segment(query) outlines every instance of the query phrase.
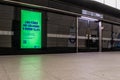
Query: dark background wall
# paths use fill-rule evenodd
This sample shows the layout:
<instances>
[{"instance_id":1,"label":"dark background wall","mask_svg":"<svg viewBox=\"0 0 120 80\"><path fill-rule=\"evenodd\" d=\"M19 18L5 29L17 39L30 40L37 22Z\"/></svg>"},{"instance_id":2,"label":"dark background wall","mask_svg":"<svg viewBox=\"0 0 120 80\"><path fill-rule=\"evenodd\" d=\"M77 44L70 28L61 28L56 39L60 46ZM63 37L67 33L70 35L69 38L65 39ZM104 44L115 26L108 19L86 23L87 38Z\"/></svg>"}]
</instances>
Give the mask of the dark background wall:
<instances>
[{"instance_id":1,"label":"dark background wall","mask_svg":"<svg viewBox=\"0 0 120 80\"><path fill-rule=\"evenodd\" d=\"M76 47L76 44L74 43L72 43L69 41L71 37L68 36L72 36L71 35L75 37L76 37L76 17L64 15L54 13L50 13L49 11L48 15L47 28L47 34L48 34L47 38L48 36L47 41L47 47L62 47L66 48L71 47Z\"/></svg>"},{"instance_id":2,"label":"dark background wall","mask_svg":"<svg viewBox=\"0 0 120 80\"><path fill-rule=\"evenodd\" d=\"M7 34L9 33L4 33L8 31L11 32L12 30L12 23L14 16L14 7L10 6L8 6L0 5L0 47L12 47L12 35Z\"/></svg>"}]
</instances>

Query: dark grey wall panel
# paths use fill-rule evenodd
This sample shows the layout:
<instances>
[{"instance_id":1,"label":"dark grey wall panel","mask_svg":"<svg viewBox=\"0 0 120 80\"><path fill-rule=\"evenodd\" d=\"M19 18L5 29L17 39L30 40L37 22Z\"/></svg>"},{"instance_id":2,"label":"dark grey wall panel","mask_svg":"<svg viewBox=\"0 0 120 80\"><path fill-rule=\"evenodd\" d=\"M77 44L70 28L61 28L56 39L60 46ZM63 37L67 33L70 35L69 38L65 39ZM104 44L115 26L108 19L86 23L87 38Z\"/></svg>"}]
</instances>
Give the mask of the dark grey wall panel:
<instances>
[{"instance_id":1,"label":"dark grey wall panel","mask_svg":"<svg viewBox=\"0 0 120 80\"><path fill-rule=\"evenodd\" d=\"M79 39L78 42L79 42L78 45L79 48L85 48L86 46L86 41L81 39Z\"/></svg>"},{"instance_id":2,"label":"dark grey wall panel","mask_svg":"<svg viewBox=\"0 0 120 80\"><path fill-rule=\"evenodd\" d=\"M58 25L48 23L47 27L48 25L47 29L48 31L46 32L56 34L58 30Z\"/></svg>"},{"instance_id":3,"label":"dark grey wall panel","mask_svg":"<svg viewBox=\"0 0 120 80\"><path fill-rule=\"evenodd\" d=\"M0 47L11 47L12 43L12 41L11 36L0 36Z\"/></svg>"},{"instance_id":4,"label":"dark grey wall panel","mask_svg":"<svg viewBox=\"0 0 120 80\"><path fill-rule=\"evenodd\" d=\"M13 30L12 29L12 18L11 20L7 20L3 19L0 18L0 30L9 31Z\"/></svg>"},{"instance_id":5,"label":"dark grey wall panel","mask_svg":"<svg viewBox=\"0 0 120 80\"><path fill-rule=\"evenodd\" d=\"M48 36L47 41L47 47L56 47L56 42L57 38L49 38Z\"/></svg>"},{"instance_id":6,"label":"dark grey wall panel","mask_svg":"<svg viewBox=\"0 0 120 80\"><path fill-rule=\"evenodd\" d=\"M112 25L108 23L102 23L102 25L104 28L104 30L110 31L112 29L110 28Z\"/></svg>"},{"instance_id":7,"label":"dark grey wall panel","mask_svg":"<svg viewBox=\"0 0 120 80\"><path fill-rule=\"evenodd\" d=\"M57 46L55 47L68 47L68 39L57 38L57 44L56 42Z\"/></svg>"},{"instance_id":8,"label":"dark grey wall panel","mask_svg":"<svg viewBox=\"0 0 120 80\"><path fill-rule=\"evenodd\" d=\"M11 36L1 35L0 38L0 42L8 42L6 43L11 42L12 39Z\"/></svg>"},{"instance_id":9,"label":"dark grey wall panel","mask_svg":"<svg viewBox=\"0 0 120 80\"><path fill-rule=\"evenodd\" d=\"M73 44L69 43L69 41L70 37L67 37L71 35L71 30L72 26L74 29L72 29L73 31L73 36L75 36L76 31L75 27L76 29L76 17L65 15L53 13L48 13L47 29L47 34L53 34L53 37L48 36L47 41L47 46L50 47L72 47L70 46L75 47L75 46L74 42Z\"/></svg>"},{"instance_id":10,"label":"dark grey wall panel","mask_svg":"<svg viewBox=\"0 0 120 80\"><path fill-rule=\"evenodd\" d=\"M14 18L14 7L5 5L0 5L0 31L3 31L3 33L0 34L0 47L12 47L12 35L5 35L4 36L4 31L8 31L11 32L12 30L12 22Z\"/></svg>"},{"instance_id":11,"label":"dark grey wall panel","mask_svg":"<svg viewBox=\"0 0 120 80\"><path fill-rule=\"evenodd\" d=\"M114 25L113 28L113 32L117 34L117 36L120 32L120 26L116 25Z\"/></svg>"},{"instance_id":12,"label":"dark grey wall panel","mask_svg":"<svg viewBox=\"0 0 120 80\"><path fill-rule=\"evenodd\" d=\"M103 34L102 34L104 38L111 38L111 37L112 30L111 32L112 27L111 29L112 25L107 23L103 23L104 30L103 28Z\"/></svg>"},{"instance_id":13,"label":"dark grey wall panel","mask_svg":"<svg viewBox=\"0 0 120 80\"><path fill-rule=\"evenodd\" d=\"M91 33L89 34L94 35L96 35L97 37L98 32L98 28L99 26L97 22L91 21L90 23L90 27Z\"/></svg>"},{"instance_id":14,"label":"dark grey wall panel","mask_svg":"<svg viewBox=\"0 0 120 80\"><path fill-rule=\"evenodd\" d=\"M103 39L102 44L102 48L111 48L111 44L112 36L111 37L112 32L112 28L111 24L105 23L102 24L102 25L104 28L102 32L103 32L102 35Z\"/></svg>"},{"instance_id":15,"label":"dark grey wall panel","mask_svg":"<svg viewBox=\"0 0 120 80\"><path fill-rule=\"evenodd\" d=\"M14 14L13 16L14 11L13 13L14 8L10 6L4 5L0 5L0 19L13 19Z\"/></svg>"},{"instance_id":16,"label":"dark grey wall panel","mask_svg":"<svg viewBox=\"0 0 120 80\"><path fill-rule=\"evenodd\" d=\"M2 47L7 48L5 47L9 48L8 47L10 48L11 46L11 42L0 42L0 47Z\"/></svg>"},{"instance_id":17,"label":"dark grey wall panel","mask_svg":"<svg viewBox=\"0 0 120 80\"><path fill-rule=\"evenodd\" d=\"M75 22L76 18L75 17L64 15L52 13L48 13L48 23L47 21L48 25L48 34L50 32L51 33L55 33L56 32L58 34L69 34L70 28L72 26L74 26L75 28L76 24L76 20Z\"/></svg>"},{"instance_id":18,"label":"dark grey wall panel","mask_svg":"<svg viewBox=\"0 0 120 80\"><path fill-rule=\"evenodd\" d=\"M54 25L55 24L61 25L62 28L62 25L67 26L71 26L75 21L74 22L75 18L71 16L64 15L53 13L48 13L48 20L49 22L47 23L53 23L54 21Z\"/></svg>"},{"instance_id":19,"label":"dark grey wall panel","mask_svg":"<svg viewBox=\"0 0 120 80\"><path fill-rule=\"evenodd\" d=\"M86 36L86 34L88 26L88 22L85 20L79 20L79 24L78 31L79 29L78 35L81 36Z\"/></svg>"}]
</instances>

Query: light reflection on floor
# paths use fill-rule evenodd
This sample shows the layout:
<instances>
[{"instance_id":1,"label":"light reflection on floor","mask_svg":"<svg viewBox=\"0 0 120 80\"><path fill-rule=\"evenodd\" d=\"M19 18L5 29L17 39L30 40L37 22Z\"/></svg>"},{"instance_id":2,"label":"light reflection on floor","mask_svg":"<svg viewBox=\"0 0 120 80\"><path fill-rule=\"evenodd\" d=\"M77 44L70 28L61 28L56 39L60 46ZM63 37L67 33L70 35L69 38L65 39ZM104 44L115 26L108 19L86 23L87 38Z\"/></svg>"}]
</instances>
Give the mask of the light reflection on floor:
<instances>
[{"instance_id":1,"label":"light reflection on floor","mask_svg":"<svg viewBox=\"0 0 120 80\"><path fill-rule=\"evenodd\" d=\"M22 57L20 61L21 61L20 64L20 70L21 74L20 72L21 78L21 80L42 80L42 64L41 57L37 56L26 56ZM31 66L31 64L32 64L32 65Z\"/></svg>"},{"instance_id":2,"label":"light reflection on floor","mask_svg":"<svg viewBox=\"0 0 120 80\"><path fill-rule=\"evenodd\" d=\"M33 55L20 55L4 56L0 56L0 80L119 80L120 78L120 52L106 52L102 53L91 53L67 54L59 54Z\"/></svg>"}]
</instances>

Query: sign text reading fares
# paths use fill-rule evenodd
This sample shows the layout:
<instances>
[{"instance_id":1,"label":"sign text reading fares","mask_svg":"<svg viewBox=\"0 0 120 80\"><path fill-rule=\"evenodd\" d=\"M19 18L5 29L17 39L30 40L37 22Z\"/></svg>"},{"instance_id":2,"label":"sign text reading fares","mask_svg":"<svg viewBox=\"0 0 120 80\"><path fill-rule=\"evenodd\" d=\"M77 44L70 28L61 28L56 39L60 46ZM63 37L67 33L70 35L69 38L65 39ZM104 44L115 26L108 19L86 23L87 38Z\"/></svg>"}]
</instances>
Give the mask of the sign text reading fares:
<instances>
[{"instance_id":1,"label":"sign text reading fares","mask_svg":"<svg viewBox=\"0 0 120 80\"><path fill-rule=\"evenodd\" d=\"M40 31L40 27L38 23L39 22L33 21L25 21L25 23L23 25L23 30L28 30L32 31L32 30L36 31Z\"/></svg>"}]
</instances>

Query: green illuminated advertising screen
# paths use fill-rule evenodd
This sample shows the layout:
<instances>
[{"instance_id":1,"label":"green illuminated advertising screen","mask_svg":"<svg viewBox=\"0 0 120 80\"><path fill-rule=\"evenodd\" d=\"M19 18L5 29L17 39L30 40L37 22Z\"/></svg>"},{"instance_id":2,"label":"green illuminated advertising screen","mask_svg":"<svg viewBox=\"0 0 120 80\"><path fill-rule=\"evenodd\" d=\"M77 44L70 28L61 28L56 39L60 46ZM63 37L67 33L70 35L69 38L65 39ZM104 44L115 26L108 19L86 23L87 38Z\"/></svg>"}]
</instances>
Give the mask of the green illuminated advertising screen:
<instances>
[{"instance_id":1,"label":"green illuminated advertising screen","mask_svg":"<svg viewBox=\"0 0 120 80\"><path fill-rule=\"evenodd\" d=\"M40 12L25 10L21 10L21 48L24 48L22 49L27 48L31 48L35 49L42 48L42 13Z\"/></svg>"}]
</instances>

